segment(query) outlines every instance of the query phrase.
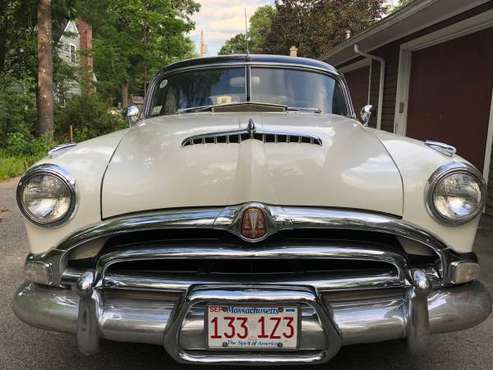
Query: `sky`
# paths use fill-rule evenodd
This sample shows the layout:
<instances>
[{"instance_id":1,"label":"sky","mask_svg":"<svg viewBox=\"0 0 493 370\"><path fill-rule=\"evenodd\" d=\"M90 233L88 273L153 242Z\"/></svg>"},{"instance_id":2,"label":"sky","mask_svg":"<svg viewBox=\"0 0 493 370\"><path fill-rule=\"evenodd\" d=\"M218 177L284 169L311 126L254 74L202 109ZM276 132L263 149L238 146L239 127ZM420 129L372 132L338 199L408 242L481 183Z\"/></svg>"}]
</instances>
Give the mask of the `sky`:
<instances>
[{"instance_id":1,"label":"sky","mask_svg":"<svg viewBox=\"0 0 493 370\"><path fill-rule=\"evenodd\" d=\"M195 31L191 33L191 37L196 46L196 50L200 51L200 30L204 30L204 36L208 51L207 55L211 56L216 55L225 41L239 33L243 33L245 29L244 13L246 8L248 18L252 15L258 7L268 4L273 4L275 0L197 0L201 5L200 11L195 17L196 27Z\"/></svg>"},{"instance_id":2,"label":"sky","mask_svg":"<svg viewBox=\"0 0 493 370\"><path fill-rule=\"evenodd\" d=\"M200 50L200 30L204 30L204 36L208 51L206 55L211 56L216 55L225 41L237 34L245 31L244 13L246 8L247 17L250 17L258 7L268 4L273 4L275 0L197 0L201 5L200 11L194 18L196 25L196 29L191 33L191 37L195 44L197 52ZM390 4L399 2L397 0L387 0Z\"/></svg>"}]
</instances>

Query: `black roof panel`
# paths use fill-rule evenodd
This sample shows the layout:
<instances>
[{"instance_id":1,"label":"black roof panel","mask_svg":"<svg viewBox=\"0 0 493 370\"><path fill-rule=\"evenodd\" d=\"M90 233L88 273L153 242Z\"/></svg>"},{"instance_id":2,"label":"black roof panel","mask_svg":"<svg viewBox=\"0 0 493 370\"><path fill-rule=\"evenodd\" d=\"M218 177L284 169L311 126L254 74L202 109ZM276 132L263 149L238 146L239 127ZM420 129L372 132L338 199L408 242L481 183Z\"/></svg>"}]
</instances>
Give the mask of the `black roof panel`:
<instances>
[{"instance_id":1,"label":"black roof panel","mask_svg":"<svg viewBox=\"0 0 493 370\"><path fill-rule=\"evenodd\" d=\"M322 69L334 73L336 72L335 68L324 62L313 59L278 55L256 54L236 54L234 55L228 55L209 57L190 59L178 62L170 65L162 69L161 73L184 67L190 67L202 65L238 62L249 62L270 63L274 64L278 63L300 65Z\"/></svg>"}]
</instances>

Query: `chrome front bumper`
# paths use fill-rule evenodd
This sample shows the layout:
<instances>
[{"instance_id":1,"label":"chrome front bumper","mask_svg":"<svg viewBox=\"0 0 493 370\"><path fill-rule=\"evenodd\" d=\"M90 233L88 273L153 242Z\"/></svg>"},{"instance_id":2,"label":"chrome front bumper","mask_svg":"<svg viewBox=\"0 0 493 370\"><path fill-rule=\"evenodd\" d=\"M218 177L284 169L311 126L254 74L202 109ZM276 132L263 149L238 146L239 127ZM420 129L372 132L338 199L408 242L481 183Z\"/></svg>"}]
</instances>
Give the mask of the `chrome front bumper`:
<instances>
[{"instance_id":1,"label":"chrome front bumper","mask_svg":"<svg viewBox=\"0 0 493 370\"><path fill-rule=\"evenodd\" d=\"M463 285L433 290L424 295L426 303L421 308L416 287L401 289L372 290L361 292L336 292L319 295L309 288L304 287L260 286L198 286L186 294L108 289L92 289L89 276L86 282L79 280L78 289L67 289L44 286L26 282L17 290L13 307L16 314L22 321L39 328L77 334L79 347L85 354L97 351L100 338L116 341L135 342L164 345L165 349L179 362L215 364L220 363L256 364L263 363L318 363L328 361L343 345L376 342L407 337L413 350L426 345L429 334L449 332L469 328L478 324L487 318L491 310L491 298L482 284L478 281ZM296 302L302 306L301 344L300 350L294 353L272 354L253 354L222 352L209 352L205 347L204 302L246 302Z\"/></svg>"},{"instance_id":2,"label":"chrome front bumper","mask_svg":"<svg viewBox=\"0 0 493 370\"><path fill-rule=\"evenodd\" d=\"M478 280L479 266L473 255L458 255L435 236L396 217L351 210L271 206L253 203L222 208L160 211L108 220L72 235L55 248L42 255L30 255L26 262L26 275L29 281L22 285L15 296L13 308L19 318L30 325L46 329L77 334L78 347L85 354L97 353L100 339L161 345L178 361L188 363L268 364L319 363L327 361L344 345L406 338L412 351L425 349L431 334L460 330L474 326L486 319L491 312L491 297ZM297 304L301 313L299 349L289 352L231 352L224 350L208 350L206 343L205 308L209 302L226 303ZM408 244L415 243L426 249L436 262L420 266L410 264L409 256L401 244L347 241L336 238L279 240L264 244L248 245L218 240L208 244L200 240L187 241L181 244L167 240L149 243L142 239L129 244L118 241L116 248L94 252L94 266L88 269L69 264L71 255L96 243L101 246L110 238L129 234L168 230L218 230L237 237L242 211L249 206L263 207L268 217L271 234L301 230L366 232L390 235ZM225 274L182 274L166 270L139 269L133 270L118 269L118 265L131 262L187 260L220 261L226 265L231 261L250 261L275 260L277 264L300 259L314 260L375 262L386 265L385 269L328 270L322 273L244 275L229 272Z\"/></svg>"}]
</instances>

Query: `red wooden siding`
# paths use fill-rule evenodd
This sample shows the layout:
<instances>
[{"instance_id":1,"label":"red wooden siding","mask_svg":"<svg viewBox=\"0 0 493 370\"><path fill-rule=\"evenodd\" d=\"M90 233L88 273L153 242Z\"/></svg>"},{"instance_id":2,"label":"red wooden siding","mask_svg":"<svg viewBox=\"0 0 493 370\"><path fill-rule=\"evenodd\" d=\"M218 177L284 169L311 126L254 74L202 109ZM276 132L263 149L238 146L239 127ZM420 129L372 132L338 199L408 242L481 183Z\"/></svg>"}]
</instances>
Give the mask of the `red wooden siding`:
<instances>
[{"instance_id":1,"label":"red wooden siding","mask_svg":"<svg viewBox=\"0 0 493 370\"><path fill-rule=\"evenodd\" d=\"M368 104L368 98L369 76L369 67L365 67L345 73L344 74L350 90L351 97L355 110L358 116L362 107Z\"/></svg>"},{"instance_id":2,"label":"red wooden siding","mask_svg":"<svg viewBox=\"0 0 493 370\"><path fill-rule=\"evenodd\" d=\"M408 110L407 131L406 135L421 140L431 139L445 142L457 147L459 154L474 164L478 169L483 170L488 125L493 85L493 49L492 45L493 35L493 27L470 35L418 51L413 53L410 87L410 96Z\"/></svg>"}]
</instances>

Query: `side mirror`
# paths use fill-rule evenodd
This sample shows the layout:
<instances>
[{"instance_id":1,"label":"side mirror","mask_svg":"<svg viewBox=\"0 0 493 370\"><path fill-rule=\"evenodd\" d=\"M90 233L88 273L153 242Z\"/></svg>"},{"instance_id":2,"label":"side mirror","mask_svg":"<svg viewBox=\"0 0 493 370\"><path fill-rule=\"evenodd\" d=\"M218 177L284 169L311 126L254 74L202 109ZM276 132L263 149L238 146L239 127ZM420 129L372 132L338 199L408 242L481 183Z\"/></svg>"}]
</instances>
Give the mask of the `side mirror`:
<instances>
[{"instance_id":1,"label":"side mirror","mask_svg":"<svg viewBox=\"0 0 493 370\"><path fill-rule=\"evenodd\" d=\"M365 127L367 127L370 121L372 113L373 113L374 109L372 105L366 105L361 109L360 114L360 119L362 123Z\"/></svg>"},{"instance_id":2,"label":"side mirror","mask_svg":"<svg viewBox=\"0 0 493 370\"><path fill-rule=\"evenodd\" d=\"M127 107L127 109L126 116L130 127L136 123L137 122L139 118L140 112L138 107L134 105Z\"/></svg>"}]
</instances>

